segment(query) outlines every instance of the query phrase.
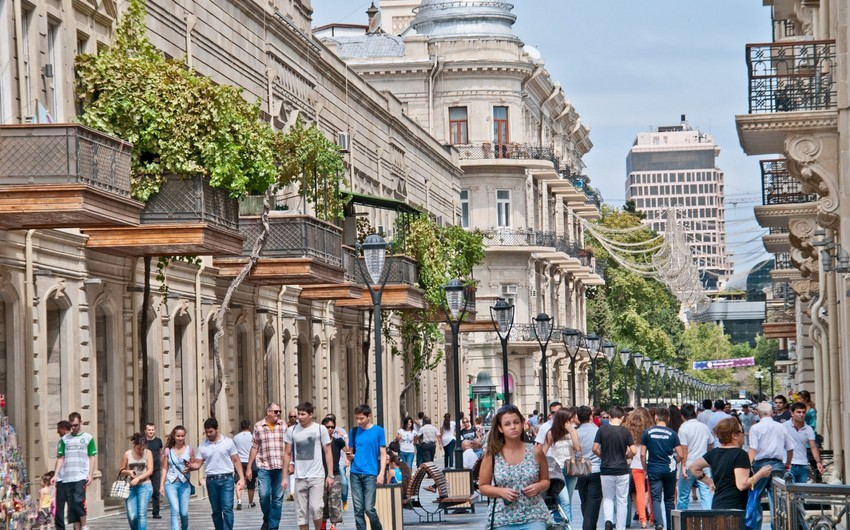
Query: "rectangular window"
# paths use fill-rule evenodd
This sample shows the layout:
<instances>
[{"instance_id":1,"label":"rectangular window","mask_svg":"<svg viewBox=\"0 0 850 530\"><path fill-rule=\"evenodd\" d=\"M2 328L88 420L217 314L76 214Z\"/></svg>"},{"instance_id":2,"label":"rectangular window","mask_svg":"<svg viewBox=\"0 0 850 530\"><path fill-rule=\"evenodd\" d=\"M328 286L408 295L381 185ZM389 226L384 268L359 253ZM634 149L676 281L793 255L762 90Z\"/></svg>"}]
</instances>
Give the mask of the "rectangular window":
<instances>
[{"instance_id":1,"label":"rectangular window","mask_svg":"<svg viewBox=\"0 0 850 530\"><path fill-rule=\"evenodd\" d=\"M24 109L25 117L33 117L33 109L31 69L30 36L31 27L33 16L33 10L24 10L22 16L22 56L24 84L24 93L20 97L24 98Z\"/></svg>"},{"instance_id":2,"label":"rectangular window","mask_svg":"<svg viewBox=\"0 0 850 530\"><path fill-rule=\"evenodd\" d=\"M449 107L449 114L450 143L454 145L459 144L468 144L468 114L467 107Z\"/></svg>"},{"instance_id":3,"label":"rectangular window","mask_svg":"<svg viewBox=\"0 0 850 530\"><path fill-rule=\"evenodd\" d=\"M504 106L495 106L493 109L493 141L496 146L504 146L509 143L508 107ZM500 155L506 155L506 149L497 148L497 153Z\"/></svg>"},{"instance_id":4,"label":"rectangular window","mask_svg":"<svg viewBox=\"0 0 850 530\"><path fill-rule=\"evenodd\" d=\"M510 190L497 190L496 193L497 221L497 227L504 228L511 226L510 213L511 215L511 197Z\"/></svg>"},{"instance_id":5,"label":"rectangular window","mask_svg":"<svg viewBox=\"0 0 850 530\"><path fill-rule=\"evenodd\" d=\"M46 79L48 92L47 96L49 109L53 122L63 122L63 89L62 75L63 71L62 50L61 27L59 23L51 20L48 25L48 59L52 76Z\"/></svg>"},{"instance_id":6,"label":"rectangular window","mask_svg":"<svg viewBox=\"0 0 850 530\"><path fill-rule=\"evenodd\" d=\"M470 208L469 201L469 190L461 190L460 195L461 217L460 223L461 227L465 228L469 228L469 217L470 213L469 208Z\"/></svg>"}]
</instances>

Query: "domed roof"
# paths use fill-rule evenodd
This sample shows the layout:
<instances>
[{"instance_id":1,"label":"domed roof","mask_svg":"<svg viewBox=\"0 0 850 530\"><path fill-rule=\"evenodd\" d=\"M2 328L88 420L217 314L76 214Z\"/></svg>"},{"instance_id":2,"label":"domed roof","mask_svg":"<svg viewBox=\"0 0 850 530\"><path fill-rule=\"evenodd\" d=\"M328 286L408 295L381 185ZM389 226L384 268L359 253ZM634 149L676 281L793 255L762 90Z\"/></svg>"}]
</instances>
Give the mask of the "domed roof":
<instances>
[{"instance_id":1,"label":"domed roof","mask_svg":"<svg viewBox=\"0 0 850 530\"><path fill-rule=\"evenodd\" d=\"M427 35L432 38L479 38L500 39L520 42L519 37L513 32L512 27L516 20L516 15L512 14L513 4L507 2L488 0L422 0L421 5L414 9L416 15L411 25L419 35Z\"/></svg>"}]
</instances>

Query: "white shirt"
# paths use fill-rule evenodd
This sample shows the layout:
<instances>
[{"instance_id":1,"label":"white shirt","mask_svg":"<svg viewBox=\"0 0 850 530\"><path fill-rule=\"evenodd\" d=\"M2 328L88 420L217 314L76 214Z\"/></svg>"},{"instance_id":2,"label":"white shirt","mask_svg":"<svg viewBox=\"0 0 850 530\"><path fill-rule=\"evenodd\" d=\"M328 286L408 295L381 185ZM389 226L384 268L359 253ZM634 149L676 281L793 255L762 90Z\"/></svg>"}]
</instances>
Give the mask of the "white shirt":
<instances>
[{"instance_id":1,"label":"white shirt","mask_svg":"<svg viewBox=\"0 0 850 530\"><path fill-rule=\"evenodd\" d=\"M775 422L769 415L761 420L750 429L750 448L756 450L756 455L754 460L771 459L778 459L785 463L787 456L787 451L793 450L793 443L787 430L782 424Z\"/></svg>"},{"instance_id":2,"label":"white shirt","mask_svg":"<svg viewBox=\"0 0 850 530\"><path fill-rule=\"evenodd\" d=\"M324 478L326 475L323 456L324 449L331 441L327 428L316 422L305 428L298 424L284 432L284 442L292 447L292 456L294 463L296 479L317 478Z\"/></svg>"},{"instance_id":3,"label":"white shirt","mask_svg":"<svg viewBox=\"0 0 850 530\"><path fill-rule=\"evenodd\" d=\"M808 465L808 461L806 448L809 443L814 443L815 438L815 434L811 427L804 423L802 428L798 430L795 426L793 420L781 424L786 428L793 444L793 448L792 465Z\"/></svg>"},{"instance_id":4,"label":"white shirt","mask_svg":"<svg viewBox=\"0 0 850 530\"><path fill-rule=\"evenodd\" d=\"M400 436L399 441L399 446L400 452L409 453L415 453L415 448L414 439L416 435L415 431L411 430L399 429L397 434Z\"/></svg>"},{"instance_id":5,"label":"white shirt","mask_svg":"<svg viewBox=\"0 0 850 530\"><path fill-rule=\"evenodd\" d=\"M550 432L553 424L552 420L551 420L539 425L537 433L535 440L536 443L542 445L545 443L547 434ZM547 452L547 457L554 457L555 456L553 451L554 445L549 448Z\"/></svg>"},{"instance_id":6,"label":"white shirt","mask_svg":"<svg viewBox=\"0 0 850 530\"><path fill-rule=\"evenodd\" d=\"M441 440L443 447L444 447L450 443L455 440L455 436L456 422L451 420L450 425L450 429L447 431L442 429L441 425Z\"/></svg>"},{"instance_id":7,"label":"white shirt","mask_svg":"<svg viewBox=\"0 0 850 530\"><path fill-rule=\"evenodd\" d=\"M479 457L478 456L473 449L470 448L463 451L463 467L466 469L473 469Z\"/></svg>"},{"instance_id":8,"label":"white shirt","mask_svg":"<svg viewBox=\"0 0 850 530\"><path fill-rule=\"evenodd\" d=\"M253 436L251 431L242 431L235 435L233 439L234 444L236 447L241 463L247 463L249 459L251 447L252 449Z\"/></svg>"},{"instance_id":9,"label":"white shirt","mask_svg":"<svg viewBox=\"0 0 850 530\"><path fill-rule=\"evenodd\" d=\"M687 447L687 459L684 466L687 467L707 452L709 443L714 443L714 437L709 430L707 426L696 419L691 419L682 424L678 432L681 445Z\"/></svg>"},{"instance_id":10,"label":"white shirt","mask_svg":"<svg viewBox=\"0 0 850 530\"><path fill-rule=\"evenodd\" d=\"M714 412L708 409L698 414L697 419L699 421L707 425L711 417L713 416Z\"/></svg>"},{"instance_id":11,"label":"white shirt","mask_svg":"<svg viewBox=\"0 0 850 530\"><path fill-rule=\"evenodd\" d=\"M206 437L199 446L196 457L203 461L205 470L207 475L233 474L235 470L231 457L238 454L237 450L232 440L224 435L220 435L218 442L211 442Z\"/></svg>"}]
</instances>

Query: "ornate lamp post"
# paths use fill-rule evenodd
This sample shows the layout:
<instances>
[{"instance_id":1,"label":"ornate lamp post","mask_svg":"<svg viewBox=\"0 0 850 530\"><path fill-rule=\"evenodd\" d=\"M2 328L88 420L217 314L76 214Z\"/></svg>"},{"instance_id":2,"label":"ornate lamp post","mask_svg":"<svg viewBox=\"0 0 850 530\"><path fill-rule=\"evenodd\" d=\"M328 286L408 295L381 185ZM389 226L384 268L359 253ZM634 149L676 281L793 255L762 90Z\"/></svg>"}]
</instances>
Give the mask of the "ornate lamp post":
<instances>
[{"instance_id":1,"label":"ornate lamp post","mask_svg":"<svg viewBox=\"0 0 850 530\"><path fill-rule=\"evenodd\" d=\"M383 377L381 303L382 294L388 279L393 260L387 260L387 243L381 235L373 234L366 237L362 244L357 244L356 249L362 252L364 259L359 265L361 275L369 290L373 306L374 320L376 387L376 423L385 427L384 420L383 391Z\"/></svg>"},{"instance_id":2,"label":"ornate lamp post","mask_svg":"<svg viewBox=\"0 0 850 530\"><path fill-rule=\"evenodd\" d=\"M510 404L509 393L509 380L507 348L508 339L514 322L515 308L512 304L508 304L505 299L499 298L494 305L490 309L491 315L496 331L501 343L502 349L503 387L503 398L504 404Z\"/></svg>"},{"instance_id":3,"label":"ornate lamp post","mask_svg":"<svg viewBox=\"0 0 850 530\"><path fill-rule=\"evenodd\" d=\"M643 355L639 352L635 352L632 358L636 369L635 372L636 377L635 398L635 406L640 408L641 404L641 371L643 360Z\"/></svg>"},{"instance_id":4,"label":"ornate lamp post","mask_svg":"<svg viewBox=\"0 0 850 530\"><path fill-rule=\"evenodd\" d=\"M773 366L772 365L769 369L770 379L770 393L771 399L776 395L774 389L774 371L775 371Z\"/></svg>"},{"instance_id":5,"label":"ornate lamp post","mask_svg":"<svg viewBox=\"0 0 850 530\"><path fill-rule=\"evenodd\" d=\"M756 371L755 375L754 375L758 382L758 395L757 400L758 402L763 401L762 382L763 377L763 373L761 369L760 369Z\"/></svg>"},{"instance_id":6,"label":"ornate lamp post","mask_svg":"<svg viewBox=\"0 0 850 530\"><path fill-rule=\"evenodd\" d=\"M548 415L548 398L547 375L548 369L547 358L547 347L552 335L551 318L545 313L539 313L535 318L535 332L536 338L541 350L541 371L542 387L543 409Z\"/></svg>"},{"instance_id":7,"label":"ornate lamp post","mask_svg":"<svg viewBox=\"0 0 850 530\"><path fill-rule=\"evenodd\" d=\"M581 346L582 338L582 332L576 329L564 329L562 332L562 338L567 352L570 357L570 381L572 406L576 406L576 388L575 365L577 355Z\"/></svg>"},{"instance_id":8,"label":"ornate lamp post","mask_svg":"<svg viewBox=\"0 0 850 530\"><path fill-rule=\"evenodd\" d=\"M622 363L623 367L624 374L623 383L623 399L622 403L624 406L628 406L628 364L630 359L631 351L627 348L622 348L620 351L620 359Z\"/></svg>"},{"instance_id":9,"label":"ornate lamp post","mask_svg":"<svg viewBox=\"0 0 850 530\"><path fill-rule=\"evenodd\" d=\"M463 295L464 287L460 280L454 279L443 287L445 294L445 299L443 307L449 325L452 331L453 368L455 377L454 400L454 417L456 425L456 440L454 454L455 469L463 469L463 450L458 442L462 439L460 416L461 407L460 402L460 389L461 385L459 361L459 329L467 309L467 299Z\"/></svg>"},{"instance_id":10,"label":"ornate lamp post","mask_svg":"<svg viewBox=\"0 0 850 530\"><path fill-rule=\"evenodd\" d=\"M655 395L657 400L660 399L659 403L663 403L663 396L661 390L661 385L663 376L661 374L662 367L663 365L657 360L652 363L651 369L655 376Z\"/></svg>"},{"instance_id":11,"label":"ornate lamp post","mask_svg":"<svg viewBox=\"0 0 850 530\"><path fill-rule=\"evenodd\" d=\"M653 361L647 355L643 359L643 368L646 373L645 390L645 399L647 402L650 398L651 393L650 392L651 374Z\"/></svg>"},{"instance_id":12,"label":"ornate lamp post","mask_svg":"<svg viewBox=\"0 0 850 530\"><path fill-rule=\"evenodd\" d=\"M585 342L586 346L591 357L592 371L592 402L594 407L598 409L599 407L598 391L597 360L599 353L599 349L601 338L594 333L585 336Z\"/></svg>"},{"instance_id":13,"label":"ornate lamp post","mask_svg":"<svg viewBox=\"0 0 850 530\"><path fill-rule=\"evenodd\" d=\"M602 346L602 350L608 364L609 394L609 406L614 403L613 386L613 365L615 360L616 350L615 344L607 340Z\"/></svg>"}]
</instances>

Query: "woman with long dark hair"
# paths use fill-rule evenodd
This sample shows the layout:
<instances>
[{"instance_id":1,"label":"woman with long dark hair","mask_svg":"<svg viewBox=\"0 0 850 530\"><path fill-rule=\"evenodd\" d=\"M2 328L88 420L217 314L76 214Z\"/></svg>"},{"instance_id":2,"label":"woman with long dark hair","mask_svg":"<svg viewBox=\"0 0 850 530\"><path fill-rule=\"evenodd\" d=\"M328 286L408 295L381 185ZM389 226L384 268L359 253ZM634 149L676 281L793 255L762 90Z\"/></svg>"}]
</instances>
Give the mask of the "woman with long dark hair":
<instances>
[{"instance_id":1,"label":"woman with long dark hair","mask_svg":"<svg viewBox=\"0 0 850 530\"><path fill-rule=\"evenodd\" d=\"M551 446L553 450L553 455L556 462L563 471L567 462L575 462L575 455L581 452L581 447L576 430L578 420L574 410L562 408L557 411L552 420L552 426L546 435L543 445L543 453L547 455ZM565 485L559 494L559 504L570 521L572 521L572 514L571 501L578 477L565 473Z\"/></svg>"},{"instance_id":2,"label":"woman with long dark hair","mask_svg":"<svg viewBox=\"0 0 850 530\"><path fill-rule=\"evenodd\" d=\"M162 495L166 497L170 505L171 521L171 530L188 530L189 526L188 519L188 512L191 488L188 465L194 458L194 450L185 443L186 431L182 424L174 427L166 439L165 446L161 458L161 482L158 486Z\"/></svg>"},{"instance_id":3,"label":"woman with long dark hair","mask_svg":"<svg viewBox=\"0 0 850 530\"><path fill-rule=\"evenodd\" d=\"M636 446L637 454L631 461L630 468L634 486L635 507L640 521L640 528L647 528L651 513L651 501L646 473L639 456L641 448L639 442L642 438L643 432L655 424L653 414L647 409L643 407L638 407L628 414L622 425L631 433L633 439L637 442Z\"/></svg>"},{"instance_id":4,"label":"woman with long dark hair","mask_svg":"<svg viewBox=\"0 0 850 530\"><path fill-rule=\"evenodd\" d=\"M129 478L130 494L125 501L127 519L131 530L147 530L147 509L153 492L150 477L153 472L153 453L147 449L147 441L144 434L137 432L130 437L132 448L123 454L121 465L120 475Z\"/></svg>"},{"instance_id":5,"label":"woman with long dark hair","mask_svg":"<svg viewBox=\"0 0 850 530\"><path fill-rule=\"evenodd\" d=\"M493 529L498 530L545 530L553 521L542 497L549 487L549 471L543 447L523 442L524 419L516 405L508 405L499 409L492 424L484 457L482 458L479 479L479 489L482 494L494 500L492 509Z\"/></svg>"},{"instance_id":6,"label":"woman with long dark hair","mask_svg":"<svg viewBox=\"0 0 850 530\"><path fill-rule=\"evenodd\" d=\"M443 420L440 431L440 436L438 439L439 444L443 451L444 461L444 468L448 469L453 467L454 460L453 455L456 442L455 429L455 421L451 420L451 413L446 413Z\"/></svg>"},{"instance_id":7,"label":"woman with long dark hair","mask_svg":"<svg viewBox=\"0 0 850 530\"><path fill-rule=\"evenodd\" d=\"M398 430L396 440L399 444L399 457L407 464L409 468L413 467L414 456L415 452L415 442L416 434L414 430L414 422L412 418L408 416L402 422L402 428Z\"/></svg>"}]
</instances>

